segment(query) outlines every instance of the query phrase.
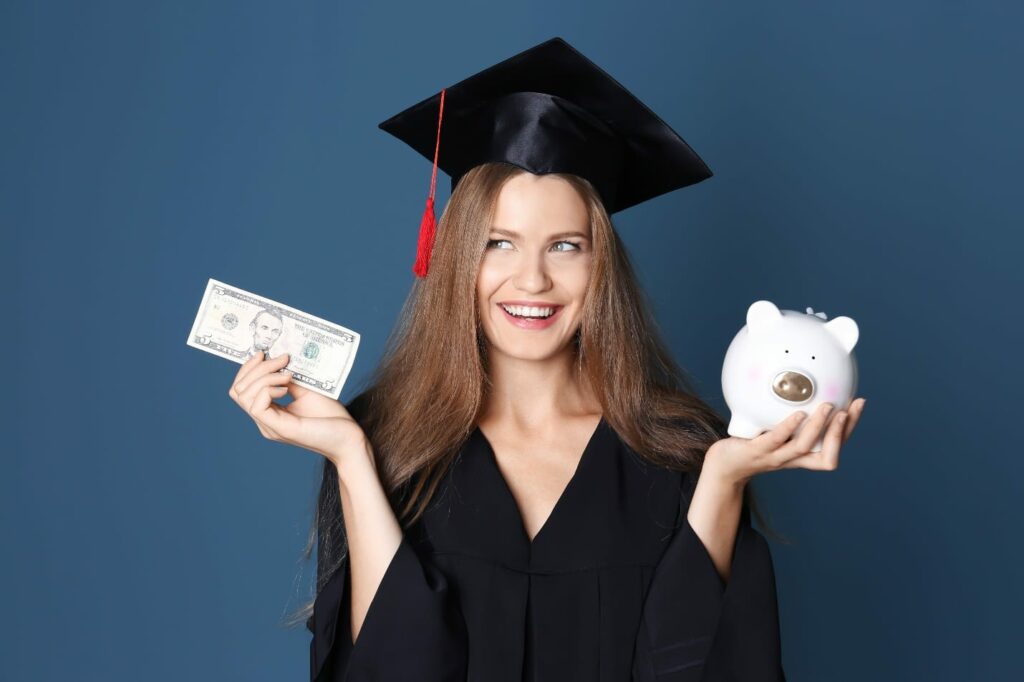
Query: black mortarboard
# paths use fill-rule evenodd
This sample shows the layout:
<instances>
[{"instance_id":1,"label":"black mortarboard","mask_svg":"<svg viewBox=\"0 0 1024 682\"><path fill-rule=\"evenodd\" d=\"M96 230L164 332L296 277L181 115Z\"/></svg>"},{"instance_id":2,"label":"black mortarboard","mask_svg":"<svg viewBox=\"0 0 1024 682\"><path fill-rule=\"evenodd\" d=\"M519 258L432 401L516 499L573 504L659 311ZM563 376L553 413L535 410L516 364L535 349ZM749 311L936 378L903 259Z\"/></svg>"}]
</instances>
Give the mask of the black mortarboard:
<instances>
[{"instance_id":1,"label":"black mortarboard","mask_svg":"<svg viewBox=\"0 0 1024 682\"><path fill-rule=\"evenodd\" d=\"M687 143L667 124L622 85L560 37L555 37L490 67L451 86L379 124L379 128L400 139L434 163L430 192L421 225L415 273L425 277L435 229L433 203L438 167L450 175L453 192L461 176L477 165L494 161L508 162L534 173L571 173L589 180L597 190L609 215L673 190L696 183L711 176L711 170Z\"/></svg>"}]
</instances>

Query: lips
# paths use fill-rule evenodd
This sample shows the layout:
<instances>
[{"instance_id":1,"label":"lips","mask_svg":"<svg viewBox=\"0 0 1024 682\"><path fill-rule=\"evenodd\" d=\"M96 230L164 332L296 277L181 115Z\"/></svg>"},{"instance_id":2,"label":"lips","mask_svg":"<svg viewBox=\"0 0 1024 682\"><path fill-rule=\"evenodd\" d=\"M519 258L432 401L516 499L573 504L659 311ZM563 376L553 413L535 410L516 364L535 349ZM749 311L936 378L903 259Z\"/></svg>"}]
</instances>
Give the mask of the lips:
<instances>
[{"instance_id":1,"label":"lips","mask_svg":"<svg viewBox=\"0 0 1024 682\"><path fill-rule=\"evenodd\" d=\"M552 325L559 316L565 306L544 306L547 307L554 307L555 311L551 315L546 318L525 318L517 317L507 312L502 304L496 304L502 315L507 320L518 328L532 330L539 330L544 329Z\"/></svg>"},{"instance_id":2,"label":"lips","mask_svg":"<svg viewBox=\"0 0 1024 682\"><path fill-rule=\"evenodd\" d=\"M546 318L553 314L560 306L551 304L543 305L524 305L504 303L500 303L503 309L517 317L523 317Z\"/></svg>"}]
</instances>

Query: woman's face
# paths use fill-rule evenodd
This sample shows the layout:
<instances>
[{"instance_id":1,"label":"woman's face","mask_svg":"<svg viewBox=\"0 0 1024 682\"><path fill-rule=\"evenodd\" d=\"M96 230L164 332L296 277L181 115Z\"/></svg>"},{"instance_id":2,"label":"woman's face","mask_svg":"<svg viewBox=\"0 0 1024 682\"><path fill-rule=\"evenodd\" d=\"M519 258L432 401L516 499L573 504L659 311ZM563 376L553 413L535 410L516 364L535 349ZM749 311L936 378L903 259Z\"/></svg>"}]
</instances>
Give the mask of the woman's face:
<instances>
[{"instance_id":1,"label":"woman's face","mask_svg":"<svg viewBox=\"0 0 1024 682\"><path fill-rule=\"evenodd\" d=\"M522 359L542 360L558 354L570 343L580 323L582 307L591 269L592 243L586 205L572 185L562 178L525 172L513 177L505 183L498 197L495 215L477 277L477 293L482 326L492 354L498 353Z\"/></svg>"}]
</instances>

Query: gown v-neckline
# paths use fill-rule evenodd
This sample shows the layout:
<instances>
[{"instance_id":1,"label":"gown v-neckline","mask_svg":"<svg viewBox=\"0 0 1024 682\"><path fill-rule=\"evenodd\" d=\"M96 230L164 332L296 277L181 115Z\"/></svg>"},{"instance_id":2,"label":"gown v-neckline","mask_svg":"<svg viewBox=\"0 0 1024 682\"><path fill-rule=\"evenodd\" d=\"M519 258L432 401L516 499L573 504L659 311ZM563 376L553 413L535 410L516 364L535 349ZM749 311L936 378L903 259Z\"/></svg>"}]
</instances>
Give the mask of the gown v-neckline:
<instances>
[{"instance_id":1,"label":"gown v-neckline","mask_svg":"<svg viewBox=\"0 0 1024 682\"><path fill-rule=\"evenodd\" d=\"M502 489L501 495L511 507L519 526L522 538L528 548L534 548L541 537L557 518L561 509L565 506L566 500L575 488L579 486L579 481L604 424L606 418L602 415L584 447L574 471L539 529L531 540L522 515L510 486L502 473L492 444L479 426L475 426L475 431L482 441L489 465L493 468Z\"/></svg>"}]
</instances>

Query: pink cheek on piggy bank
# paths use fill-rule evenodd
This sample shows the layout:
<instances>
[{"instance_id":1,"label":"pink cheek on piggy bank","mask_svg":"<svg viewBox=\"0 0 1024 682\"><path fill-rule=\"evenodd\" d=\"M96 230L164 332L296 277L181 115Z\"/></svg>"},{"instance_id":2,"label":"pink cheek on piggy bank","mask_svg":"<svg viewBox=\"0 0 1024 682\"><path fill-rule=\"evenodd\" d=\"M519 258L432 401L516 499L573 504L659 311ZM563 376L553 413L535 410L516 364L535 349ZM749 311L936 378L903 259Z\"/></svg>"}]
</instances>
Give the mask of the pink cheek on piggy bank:
<instances>
[{"instance_id":1,"label":"pink cheek on piggy bank","mask_svg":"<svg viewBox=\"0 0 1024 682\"><path fill-rule=\"evenodd\" d=\"M839 395L839 385L835 382L829 382L824 386L822 397L825 402L834 402Z\"/></svg>"},{"instance_id":2,"label":"pink cheek on piggy bank","mask_svg":"<svg viewBox=\"0 0 1024 682\"><path fill-rule=\"evenodd\" d=\"M754 385L759 384L762 380L762 372L760 366L753 365L748 367L747 372L747 380L749 384Z\"/></svg>"}]
</instances>

